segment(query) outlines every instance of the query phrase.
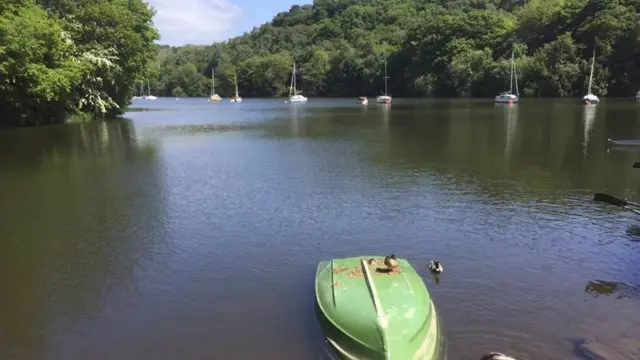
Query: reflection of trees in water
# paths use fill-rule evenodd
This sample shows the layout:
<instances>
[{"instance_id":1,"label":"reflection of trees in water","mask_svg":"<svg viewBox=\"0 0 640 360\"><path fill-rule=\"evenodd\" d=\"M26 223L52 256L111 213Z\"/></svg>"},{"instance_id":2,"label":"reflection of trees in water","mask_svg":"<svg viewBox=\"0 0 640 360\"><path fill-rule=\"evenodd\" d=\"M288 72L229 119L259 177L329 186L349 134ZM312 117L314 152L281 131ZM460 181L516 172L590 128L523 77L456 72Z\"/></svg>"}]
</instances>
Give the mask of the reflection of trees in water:
<instances>
[{"instance_id":1,"label":"reflection of trees in water","mask_svg":"<svg viewBox=\"0 0 640 360\"><path fill-rule=\"evenodd\" d=\"M507 181L500 186L507 186L515 180L522 185L554 193L569 188L605 188L611 191L625 189L634 184L637 171L629 166L619 166L624 162L631 164L634 160L633 155L621 154L627 158L614 161L607 154L606 138L609 131L604 124L622 123L630 116L635 116L635 108L630 107L618 108L615 119L595 121L589 117L585 118L584 110L572 101L531 100L511 109L497 108L493 105L471 102L466 106L461 102L454 103L443 102L450 107L420 114L395 112L393 117L401 120L388 127L389 133L387 147L373 154L374 161L390 167L410 167L418 169L445 171L461 178L474 178L480 180ZM585 141L585 134L589 136L589 154L585 158L582 152ZM609 113L605 104L597 112L604 118Z\"/></svg>"},{"instance_id":2,"label":"reflection of trees in water","mask_svg":"<svg viewBox=\"0 0 640 360\"><path fill-rule=\"evenodd\" d=\"M631 241L640 241L640 226L636 225L631 225L627 228L626 232L628 236L632 237Z\"/></svg>"},{"instance_id":3,"label":"reflection of trees in water","mask_svg":"<svg viewBox=\"0 0 640 360\"><path fill-rule=\"evenodd\" d=\"M157 174L157 161L154 148L136 146L130 123L123 121L110 122L20 129L0 133L0 142L2 150L0 185L3 190L0 196L0 271L3 275L3 294L0 298L0 358L23 359L44 358L43 353L63 334L67 336L78 322L100 311L108 293L129 291L134 284L134 270L144 256L151 256L158 240L162 240L160 221L162 185Z\"/></svg>"},{"instance_id":4,"label":"reflection of trees in water","mask_svg":"<svg viewBox=\"0 0 640 360\"><path fill-rule=\"evenodd\" d=\"M90 156L98 156L104 159L116 155L128 156L137 151L135 141L130 124L123 121L112 121L108 122L95 122L67 125L57 125L33 128L22 128L0 132L0 165L14 168L38 166L45 160L50 161L66 160L72 158Z\"/></svg>"},{"instance_id":5,"label":"reflection of trees in water","mask_svg":"<svg viewBox=\"0 0 640 360\"><path fill-rule=\"evenodd\" d=\"M585 293L595 296L608 296L615 295L617 299L627 298L632 299L630 298L640 299L640 286L637 286L619 282L606 281L600 280L595 280L593 281L589 281L585 287Z\"/></svg>"},{"instance_id":6,"label":"reflection of trees in water","mask_svg":"<svg viewBox=\"0 0 640 360\"><path fill-rule=\"evenodd\" d=\"M391 121L392 106L371 103L365 107L354 102L354 107L334 108L312 107L306 104L289 104L288 112L268 123L262 123L256 129L264 131L264 136L282 139L294 138L325 139L337 138L353 130L358 131L373 124L387 126Z\"/></svg>"},{"instance_id":7,"label":"reflection of trees in water","mask_svg":"<svg viewBox=\"0 0 640 360\"><path fill-rule=\"evenodd\" d=\"M220 123L218 124L192 124L180 125L158 126L152 126L144 128L140 131L140 135L146 139L154 139L166 135L194 135L212 133L217 133L252 130L260 128L260 125L244 124L228 124Z\"/></svg>"}]
</instances>

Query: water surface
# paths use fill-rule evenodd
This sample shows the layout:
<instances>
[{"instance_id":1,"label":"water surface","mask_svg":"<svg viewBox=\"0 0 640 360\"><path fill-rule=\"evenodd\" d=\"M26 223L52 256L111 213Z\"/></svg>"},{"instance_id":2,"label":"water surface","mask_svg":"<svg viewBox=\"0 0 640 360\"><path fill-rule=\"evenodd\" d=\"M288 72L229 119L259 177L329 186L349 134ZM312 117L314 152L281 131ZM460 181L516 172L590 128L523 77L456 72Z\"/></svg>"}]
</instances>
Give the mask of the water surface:
<instances>
[{"instance_id":1,"label":"water surface","mask_svg":"<svg viewBox=\"0 0 640 360\"><path fill-rule=\"evenodd\" d=\"M285 104L280 100L245 99L242 104L211 103L201 99L136 100L124 120L0 131L0 269L3 293L0 297L0 359L328 359L314 311L313 279L318 261L338 257L390 252L409 259L423 277L441 312L448 338L450 358L475 360L488 351L501 351L523 359L579 359L576 343L613 334L640 337L640 232L636 215L591 202L594 191L607 192L640 202L640 170L631 167L640 152L607 146L607 138L640 139L640 107L631 100L604 100L599 107L585 108L572 100L525 100L517 106L494 105L490 100L395 100L393 105L358 105L354 99L311 99L305 104ZM442 260L445 270L437 285L426 267L430 259Z\"/></svg>"}]
</instances>

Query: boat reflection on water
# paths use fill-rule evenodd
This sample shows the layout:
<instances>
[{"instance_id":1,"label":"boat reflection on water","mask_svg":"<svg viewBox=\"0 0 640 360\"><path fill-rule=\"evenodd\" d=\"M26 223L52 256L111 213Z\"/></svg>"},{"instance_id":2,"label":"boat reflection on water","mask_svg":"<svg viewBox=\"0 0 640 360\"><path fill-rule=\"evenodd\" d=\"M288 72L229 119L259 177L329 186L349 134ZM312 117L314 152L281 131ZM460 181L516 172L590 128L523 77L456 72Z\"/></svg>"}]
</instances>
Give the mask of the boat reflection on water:
<instances>
[{"instance_id":1,"label":"boat reflection on water","mask_svg":"<svg viewBox=\"0 0 640 360\"><path fill-rule=\"evenodd\" d=\"M594 281L589 281L585 287L585 293L594 296L609 296L614 295L618 299L628 298L629 299L640 299L640 286L618 282L598 280L592 280Z\"/></svg>"},{"instance_id":2,"label":"boat reflection on water","mask_svg":"<svg viewBox=\"0 0 640 360\"><path fill-rule=\"evenodd\" d=\"M298 108L297 106L293 106L291 107L290 108L290 124L291 128L292 136L297 138L301 136L301 128L298 116Z\"/></svg>"},{"instance_id":3,"label":"boat reflection on water","mask_svg":"<svg viewBox=\"0 0 640 360\"><path fill-rule=\"evenodd\" d=\"M622 146L610 145L607 149L607 153L611 153L611 151L623 152L632 153L640 153L640 145L639 147L627 146Z\"/></svg>"},{"instance_id":4,"label":"boat reflection on water","mask_svg":"<svg viewBox=\"0 0 640 360\"><path fill-rule=\"evenodd\" d=\"M382 111L382 117L384 125L388 128L390 120L390 113L391 105L389 104L385 104L381 107Z\"/></svg>"},{"instance_id":5,"label":"boat reflection on water","mask_svg":"<svg viewBox=\"0 0 640 360\"><path fill-rule=\"evenodd\" d=\"M583 155L586 156L587 154L587 149L590 138L591 133L595 122L596 117L596 113L597 107L591 106L585 106L583 109L584 132L583 149Z\"/></svg>"},{"instance_id":6,"label":"boat reflection on water","mask_svg":"<svg viewBox=\"0 0 640 360\"><path fill-rule=\"evenodd\" d=\"M506 130L505 149L505 153L508 157L512 150L515 139L517 125L518 119L518 106L502 106L505 116Z\"/></svg>"}]
</instances>

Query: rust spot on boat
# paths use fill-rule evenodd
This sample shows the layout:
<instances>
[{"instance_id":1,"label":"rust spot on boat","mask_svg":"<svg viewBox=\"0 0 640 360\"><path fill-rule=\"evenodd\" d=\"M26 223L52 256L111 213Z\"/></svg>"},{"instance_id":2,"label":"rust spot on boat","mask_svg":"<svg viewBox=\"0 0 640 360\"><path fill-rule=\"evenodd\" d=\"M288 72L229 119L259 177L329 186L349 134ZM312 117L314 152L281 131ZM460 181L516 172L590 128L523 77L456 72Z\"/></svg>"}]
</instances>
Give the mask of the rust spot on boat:
<instances>
[{"instance_id":1,"label":"rust spot on boat","mask_svg":"<svg viewBox=\"0 0 640 360\"><path fill-rule=\"evenodd\" d=\"M374 270L372 275L396 275L402 272L399 266L392 269L388 268L384 263L384 260L366 259L370 267ZM339 274L346 273L350 278L359 277L363 277L364 275L362 271L361 266L355 266L357 267L333 268L333 274Z\"/></svg>"}]
</instances>

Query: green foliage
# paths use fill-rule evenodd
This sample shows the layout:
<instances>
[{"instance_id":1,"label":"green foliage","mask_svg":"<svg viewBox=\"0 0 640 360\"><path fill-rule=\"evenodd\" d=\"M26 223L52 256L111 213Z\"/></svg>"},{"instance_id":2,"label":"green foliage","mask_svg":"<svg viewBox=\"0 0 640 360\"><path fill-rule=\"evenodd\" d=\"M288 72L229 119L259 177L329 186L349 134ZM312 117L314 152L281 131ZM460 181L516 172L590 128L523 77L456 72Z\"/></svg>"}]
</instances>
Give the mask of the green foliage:
<instances>
[{"instance_id":1,"label":"green foliage","mask_svg":"<svg viewBox=\"0 0 640 360\"><path fill-rule=\"evenodd\" d=\"M597 51L593 90L600 95L627 96L634 93L640 82L640 0L380 0L315 0L313 5L293 6L289 11L277 14L272 21L242 36L208 46L161 47L157 55L159 72L153 85L162 95L170 95L177 86L190 96L206 96L212 67L216 68L216 92L229 97L233 92L232 74L237 74L240 91L243 96L279 96L287 93L294 59L298 67L298 82L306 95L339 96L377 95L383 88L384 57L388 58L389 86L394 96L492 96L508 88L511 50L515 51L520 92L527 96L582 96L586 92L592 51ZM184 64L192 64L197 70L198 76L184 70Z\"/></svg>"},{"instance_id":2,"label":"green foliage","mask_svg":"<svg viewBox=\"0 0 640 360\"><path fill-rule=\"evenodd\" d=\"M27 125L57 123L72 119L86 119L91 117L118 114L128 105L136 78L148 74L147 66L156 51L153 41L159 37L152 24L153 11L142 0L39 0L8 0L0 6L0 115L0 125Z\"/></svg>"}]
</instances>

